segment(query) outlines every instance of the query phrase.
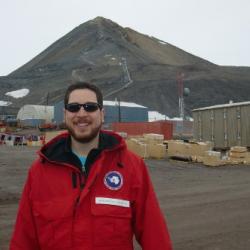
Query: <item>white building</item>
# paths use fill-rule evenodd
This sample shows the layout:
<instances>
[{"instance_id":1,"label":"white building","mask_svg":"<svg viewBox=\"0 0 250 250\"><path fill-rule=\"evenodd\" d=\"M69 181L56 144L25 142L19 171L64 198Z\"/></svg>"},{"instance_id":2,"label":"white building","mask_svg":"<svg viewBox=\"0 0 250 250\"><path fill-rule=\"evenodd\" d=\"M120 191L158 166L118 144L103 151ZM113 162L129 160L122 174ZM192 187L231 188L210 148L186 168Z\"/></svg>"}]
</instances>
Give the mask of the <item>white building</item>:
<instances>
[{"instance_id":1,"label":"white building","mask_svg":"<svg viewBox=\"0 0 250 250\"><path fill-rule=\"evenodd\" d=\"M46 122L50 122L53 120L54 116L54 106L50 106L34 105L24 105L19 111L17 115L17 119L21 121L28 120L42 120Z\"/></svg>"}]
</instances>

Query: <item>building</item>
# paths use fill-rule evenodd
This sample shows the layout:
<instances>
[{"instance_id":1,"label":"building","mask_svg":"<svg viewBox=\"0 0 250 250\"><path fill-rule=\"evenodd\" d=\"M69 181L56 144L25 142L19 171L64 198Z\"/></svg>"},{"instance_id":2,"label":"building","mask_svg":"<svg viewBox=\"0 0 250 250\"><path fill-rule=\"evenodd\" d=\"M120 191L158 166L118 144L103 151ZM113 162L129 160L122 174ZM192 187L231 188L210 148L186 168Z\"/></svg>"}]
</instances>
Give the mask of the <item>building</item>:
<instances>
[{"instance_id":1,"label":"building","mask_svg":"<svg viewBox=\"0 0 250 250\"><path fill-rule=\"evenodd\" d=\"M17 114L19 110L19 108L15 107L5 106L1 106L1 100L0 102L0 120L5 120L9 118L15 119Z\"/></svg>"},{"instance_id":2,"label":"building","mask_svg":"<svg viewBox=\"0 0 250 250\"><path fill-rule=\"evenodd\" d=\"M218 105L196 109L192 110L193 114L194 122L194 138L198 141L211 141L214 143L214 147L223 148L227 148L233 146L250 146L250 101L246 102L232 103L222 105Z\"/></svg>"},{"instance_id":3,"label":"building","mask_svg":"<svg viewBox=\"0 0 250 250\"><path fill-rule=\"evenodd\" d=\"M148 108L134 103L124 102L108 101L104 101L103 103L104 107L105 119L105 124L109 124L115 122L139 122L148 121ZM57 124L61 124L63 121L64 112L63 111L64 107L64 103L65 102L61 101L55 104L55 109L54 120Z\"/></svg>"},{"instance_id":4,"label":"building","mask_svg":"<svg viewBox=\"0 0 250 250\"><path fill-rule=\"evenodd\" d=\"M30 105L24 105L18 112L17 116L17 120L19 120L20 121L22 125L31 126L37 126L44 123L50 123L53 121L54 115L54 106L31 105Z\"/></svg>"},{"instance_id":5,"label":"building","mask_svg":"<svg viewBox=\"0 0 250 250\"><path fill-rule=\"evenodd\" d=\"M105 123L122 122L141 122L148 121L148 108L144 106L136 104L136 103L125 102L105 101L104 101L105 121Z\"/></svg>"}]
</instances>

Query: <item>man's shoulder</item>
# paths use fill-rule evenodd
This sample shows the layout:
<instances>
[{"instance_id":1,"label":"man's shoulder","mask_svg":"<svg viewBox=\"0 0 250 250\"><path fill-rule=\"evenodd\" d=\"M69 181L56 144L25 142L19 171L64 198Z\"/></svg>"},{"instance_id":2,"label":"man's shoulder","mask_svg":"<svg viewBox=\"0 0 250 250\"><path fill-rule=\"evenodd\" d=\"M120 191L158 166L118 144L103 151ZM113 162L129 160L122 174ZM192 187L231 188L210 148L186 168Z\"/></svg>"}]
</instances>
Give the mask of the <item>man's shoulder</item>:
<instances>
[{"instance_id":1,"label":"man's shoulder","mask_svg":"<svg viewBox=\"0 0 250 250\"><path fill-rule=\"evenodd\" d=\"M36 171L36 169L41 167L41 164L42 166L45 162L46 161L42 159L44 158L40 158L42 157L38 155L34 161L32 163L30 167L30 171Z\"/></svg>"},{"instance_id":2,"label":"man's shoulder","mask_svg":"<svg viewBox=\"0 0 250 250\"><path fill-rule=\"evenodd\" d=\"M145 166L144 160L143 157L142 157L138 155L129 149L127 147L124 151L123 149L123 157L122 157L125 162L126 162L129 167L133 169L133 171L139 170L140 168Z\"/></svg>"}]
</instances>

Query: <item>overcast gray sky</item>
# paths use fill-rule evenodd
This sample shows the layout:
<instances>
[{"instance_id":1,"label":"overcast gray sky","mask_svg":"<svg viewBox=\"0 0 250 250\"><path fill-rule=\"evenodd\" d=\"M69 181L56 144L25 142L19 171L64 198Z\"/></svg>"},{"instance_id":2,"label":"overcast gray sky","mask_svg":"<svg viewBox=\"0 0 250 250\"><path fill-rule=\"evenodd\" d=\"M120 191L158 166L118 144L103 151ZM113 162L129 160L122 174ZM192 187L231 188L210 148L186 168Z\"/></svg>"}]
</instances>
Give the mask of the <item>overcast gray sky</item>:
<instances>
[{"instance_id":1,"label":"overcast gray sky","mask_svg":"<svg viewBox=\"0 0 250 250\"><path fill-rule=\"evenodd\" d=\"M97 16L101 16L110 19L124 27L129 27L139 32L152 36L176 46L195 55L220 65L250 66L250 0L122 0L91 0L87 1L83 0L0 0L0 76L8 74L30 60L45 49L54 42L77 26Z\"/></svg>"}]
</instances>

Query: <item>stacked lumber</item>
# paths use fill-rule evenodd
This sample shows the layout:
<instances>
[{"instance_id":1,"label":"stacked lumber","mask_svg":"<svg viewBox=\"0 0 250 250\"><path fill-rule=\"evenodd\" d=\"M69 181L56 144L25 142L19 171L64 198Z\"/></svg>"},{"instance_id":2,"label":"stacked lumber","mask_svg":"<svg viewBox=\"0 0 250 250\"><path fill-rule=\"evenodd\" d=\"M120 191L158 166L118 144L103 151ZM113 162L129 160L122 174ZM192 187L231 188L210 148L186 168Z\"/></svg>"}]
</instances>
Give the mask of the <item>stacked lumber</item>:
<instances>
[{"instance_id":1,"label":"stacked lumber","mask_svg":"<svg viewBox=\"0 0 250 250\"><path fill-rule=\"evenodd\" d=\"M146 144L163 144L164 139L164 135L162 134L148 133L150 134L143 134L143 139Z\"/></svg>"},{"instance_id":2,"label":"stacked lumber","mask_svg":"<svg viewBox=\"0 0 250 250\"><path fill-rule=\"evenodd\" d=\"M168 157L173 158L187 159L191 160L195 162L203 162L203 158L206 154L206 152L212 149L212 144L209 142L186 142L179 140L171 140L167 142L168 148Z\"/></svg>"},{"instance_id":3,"label":"stacked lumber","mask_svg":"<svg viewBox=\"0 0 250 250\"><path fill-rule=\"evenodd\" d=\"M147 145L140 140L141 139L134 138L130 138L126 140L126 143L129 150L130 150L139 156L143 158L148 158Z\"/></svg>"},{"instance_id":4,"label":"stacked lumber","mask_svg":"<svg viewBox=\"0 0 250 250\"><path fill-rule=\"evenodd\" d=\"M247 147L237 146L235 146L230 148L228 162L230 164L250 164L250 153L247 149Z\"/></svg>"},{"instance_id":5,"label":"stacked lumber","mask_svg":"<svg viewBox=\"0 0 250 250\"><path fill-rule=\"evenodd\" d=\"M203 164L207 166L221 166L226 164L226 161L223 159L222 158L221 152L215 151L209 150L211 151L206 151L205 156L203 158Z\"/></svg>"},{"instance_id":6,"label":"stacked lumber","mask_svg":"<svg viewBox=\"0 0 250 250\"><path fill-rule=\"evenodd\" d=\"M136 154L143 158L148 158L161 159L166 157L166 146L167 145L163 144L164 139L164 136L160 134L154 134L150 133L152 134L145 134L144 133L142 137L131 137L126 140L127 145L129 149L130 150Z\"/></svg>"}]
</instances>

